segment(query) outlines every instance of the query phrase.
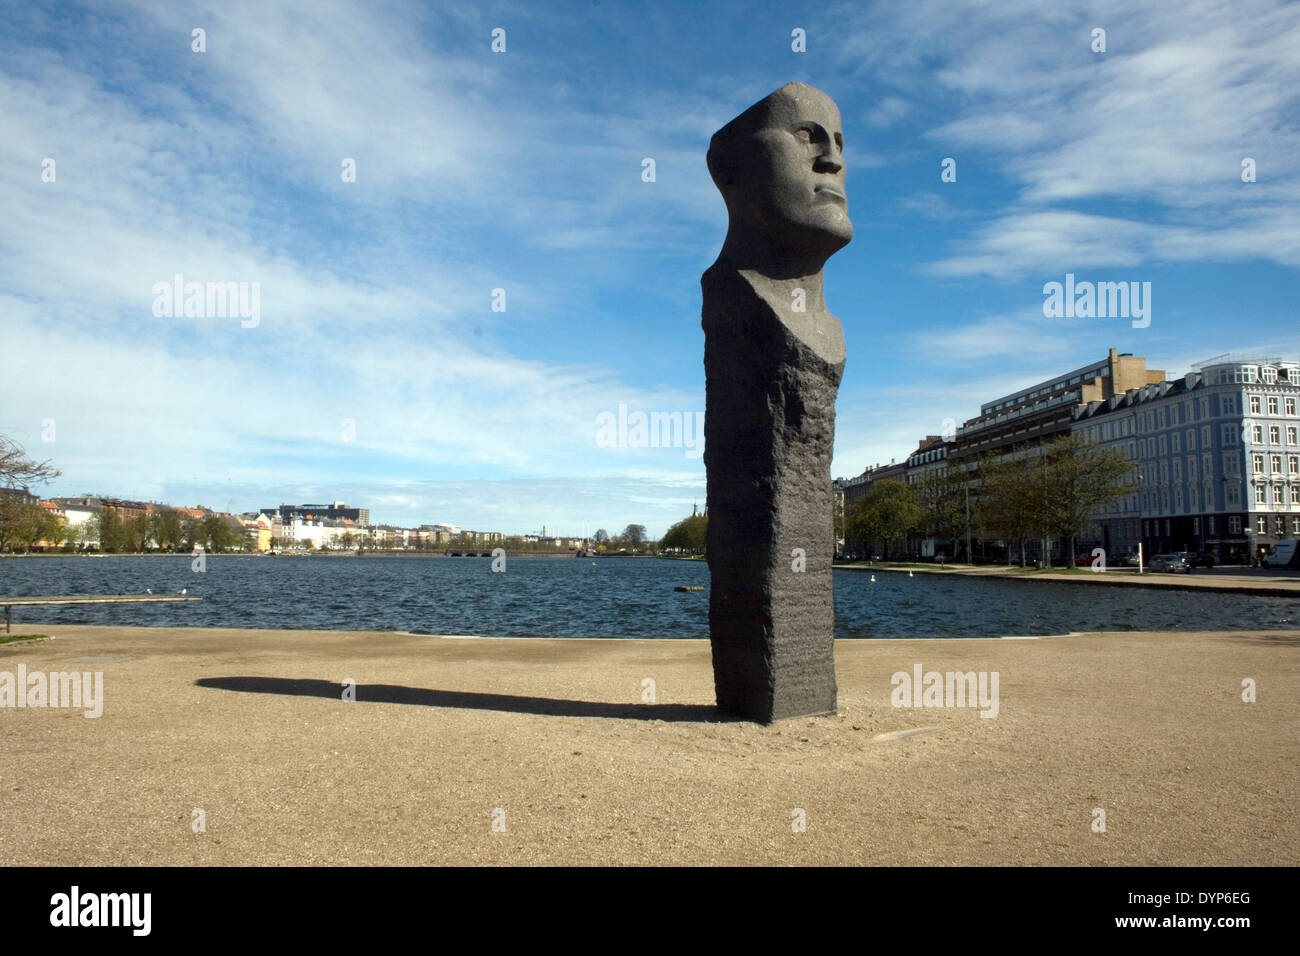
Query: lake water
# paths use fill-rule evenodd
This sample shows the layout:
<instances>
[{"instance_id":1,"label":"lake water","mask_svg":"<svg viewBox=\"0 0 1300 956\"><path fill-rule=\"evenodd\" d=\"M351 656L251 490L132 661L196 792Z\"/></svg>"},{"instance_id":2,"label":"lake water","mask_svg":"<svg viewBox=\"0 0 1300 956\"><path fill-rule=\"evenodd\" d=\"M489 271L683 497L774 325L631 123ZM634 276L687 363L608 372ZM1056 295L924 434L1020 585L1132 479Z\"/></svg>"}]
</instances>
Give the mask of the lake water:
<instances>
[{"instance_id":1,"label":"lake water","mask_svg":"<svg viewBox=\"0 0 1300 956\"><path fill-rule=\"evenodd\" d=\"M184 587L202 603L15 607L20 633L41 622L125 625L411 631L415 633L528 637L708 638L708 572L705 562L640 559L508 558L506 573L492 573L490 558L275 558L252 556L207 556L205 573L192 572L190 555L155 557L98 557L0 558L0 596L76 594L174 594ZM836 636L842 638L951 638L1039 635L1098 630L1215 630L1295 628L1300 620L1300 598L1225 593L1026 582L877 571L875 584L867 572L835 570ZM704 592L674 592L674 585L704 586Z\"/></svg>"}]
</instances>

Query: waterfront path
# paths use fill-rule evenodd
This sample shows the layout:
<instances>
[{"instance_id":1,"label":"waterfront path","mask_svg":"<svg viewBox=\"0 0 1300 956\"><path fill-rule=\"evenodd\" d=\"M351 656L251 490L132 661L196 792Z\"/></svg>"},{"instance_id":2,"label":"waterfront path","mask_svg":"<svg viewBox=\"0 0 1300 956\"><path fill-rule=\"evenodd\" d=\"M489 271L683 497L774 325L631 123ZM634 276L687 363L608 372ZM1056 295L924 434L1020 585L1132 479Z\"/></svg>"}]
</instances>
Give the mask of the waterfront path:
<instances>
[{"instance_id":1,"label":"waterfront path","mask_svg":"<svg viewBox=\"0 0 1300 956\"><path fill-rule=\"evenodd\" d=\"M1271 574L1245 569L1199 570L1188 573L1168 573L1146 572L1139 575L1135 569L1120 569L1094 572L1089 569L1068 570L1026 569L1001 565L930 565L882 563L865 563L835 564L836 569L875 572L907 572L1034 581L1047 581L1080 584L1132 586L1141 587L1206 589L1267 595L1300 597L1300 574L1281 572Z\"/></svg>"},{"instance_id":2,"label":"waterfront path","mask_svg":"<svg viewBox=\"0 0 1300 956\"><path fill-rule=\"evenodd\" d=\"M385 633L101 627L41 624L49 640L0 646L0 672L102 671L102 717L67 709L0 707L0 865L595 864L839 864L1294 865L1300 843L1295 804L1300 717L1300 632L1080 634L1040 639L837 641L840 713L768 726L716 721L707 641L460 639ZM891 675L928 670L999 673L998 716L981 719L978 708L894 708ZM343 700L343 680L355 681L355 703ZM194 833L195 809L203 810L206 832ZM1255 688L1256 702L1243 702L1243 681ZM1105 810L1105 832L1093 832L1098 810Z\"/></svg>"}]
</instances>

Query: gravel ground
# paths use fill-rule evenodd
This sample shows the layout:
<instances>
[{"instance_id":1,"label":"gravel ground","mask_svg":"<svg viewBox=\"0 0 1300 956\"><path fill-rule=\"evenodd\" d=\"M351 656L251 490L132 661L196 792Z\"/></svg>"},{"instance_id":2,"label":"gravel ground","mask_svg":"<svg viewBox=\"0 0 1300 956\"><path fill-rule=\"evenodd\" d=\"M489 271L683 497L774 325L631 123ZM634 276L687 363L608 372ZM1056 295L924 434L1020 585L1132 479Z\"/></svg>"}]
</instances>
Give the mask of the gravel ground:
<instances>
[{"instance_id":1,"label":"gravel ground","mask_svg":"<svg viewBox=\"0 0 1300 956\"><path fill-rule=\"evenodd\" d=\"M103 714L88 720L80 710L0 707L0 865L569 864L834 864L1295 865L1300 857L1296 755L1300 750L1300 632L1080 634L1039 640L837 641L839 715L763 726L715 720L708 642L437 638L388 633L42 626L50 641L0 646L0 672L103 671ZM924 669L998 672L998 716L985 720L976 707L891 707L891 674ZM342 701L344 679L356 681L356 702ZM1255 681L1257 702L1241 700L1246 678ZM1093 832L1098 810L1105 810L1105 832ZM204 811L205 832L195 832L195 809ZM656 703L642 702L652 679Z\"/></svg>"}]
</instances>

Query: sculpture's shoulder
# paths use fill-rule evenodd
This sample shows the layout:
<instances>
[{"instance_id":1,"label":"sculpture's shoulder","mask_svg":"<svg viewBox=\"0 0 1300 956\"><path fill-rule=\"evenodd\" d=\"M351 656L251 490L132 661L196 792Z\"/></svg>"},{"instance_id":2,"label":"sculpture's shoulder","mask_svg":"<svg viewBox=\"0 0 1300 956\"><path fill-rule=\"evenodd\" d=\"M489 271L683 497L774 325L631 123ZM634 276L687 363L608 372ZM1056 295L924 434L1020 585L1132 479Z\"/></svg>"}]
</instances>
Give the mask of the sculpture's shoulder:
<instances>
[{"instance_id":1,"label":"sculpture's shoulder","mask_svg":"<svg viewBox=\"0 0 1300 956\"><path fill-rule=\"evenodd\" d=\"M744 326L764 318L830 365L839 366L844 363L846 350L842 327L837 318L823 308L809 308L801 290L788 287L791 283L774 281L752 270L739 269L719 261L702 274L701 283L704 296L703 323L705 333L724 324L732 329L737 326L740 312L746 313Z\"/></svg>"}]
</instances>

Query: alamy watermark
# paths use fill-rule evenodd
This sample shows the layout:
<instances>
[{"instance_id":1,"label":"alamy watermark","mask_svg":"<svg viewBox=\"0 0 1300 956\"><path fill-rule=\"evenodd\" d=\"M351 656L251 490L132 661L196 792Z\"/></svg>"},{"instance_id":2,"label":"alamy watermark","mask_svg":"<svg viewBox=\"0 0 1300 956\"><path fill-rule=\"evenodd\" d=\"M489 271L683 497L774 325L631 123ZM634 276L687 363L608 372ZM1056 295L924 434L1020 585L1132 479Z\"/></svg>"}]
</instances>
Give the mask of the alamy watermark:
<instances>
[{"instance_id":1,"label":"alamy watermark","mask_svg":"<svg viewBox=\"0 0 1300 956\"><path fill-rule=\"evenodd\" d=\"M617 413L603 410L596 418L596 445L602 448L684 448L686 458L700 458L703 453L704 431L704 412L678 411L633 411L629 413L627 403L619 403Z\"/></svg>"},{"instance_id":2,"label":"alamy watermark","mask_svg":"<svg viewBox=\"0 0 1300 956\"><path fill-rule=\"evenodd\" d=\"M68 893L57 893L51 896L50 925L56 927L129 927L135 937L148 936L151 931L151 914L152 894L147 892L115 893L82 892L79 886L73 884Z\"/></svg>"},{"instance_id":3,"label":"alamy watermark","mask_svg":"<svg viewBox=\"0 0 1300 956\"><path fill-rule=\"evenodd\" d=\"M254 328L260 324L260 282L185 282L183 273L175 273L172 282L160 281L152 286L151 293L154 297L152 312L155 317L181 317L207 318L241 317L241 328Z\"/></svg>"},{"instance_id":4,"label":"alamy watermark","mask_svg":"<svg viewBox=\"0 0 1300 956\"><path fill-rule=\"evenodd\" d=\"M103 711L103 672L28 672L25 664L19 664L17 674L0 670L0 707L31 708L67 708L82 709L85 718L99 718Z\"/></svg>"},{"instance_id":5,"label":"alamy watermark","mask_svg":"<svg viewBox=\"0 0 1300 956\"><path fill-rule=\"evenodd\" d=\"M1067 273L1064 283L1052 281L1043 285L1043 315L1048 318L1130 318L1132 328L1147 328L1151 321L1151 282L1107 282L1075 281L1074 273Z\"/></svg>"},{"instance_id":6,"label":"alamy watermark","mask_svg":"<svg viewBox=\"0 0 1300 956\"><path fill-rule=\"evenodd\" d=\"M912 675L900 670L891 676L891 704L895 707L980 707L980 718L996 718L999 710L999 672L922 672L922 664L916 663Z\"/></svg>"}]
</instances>

